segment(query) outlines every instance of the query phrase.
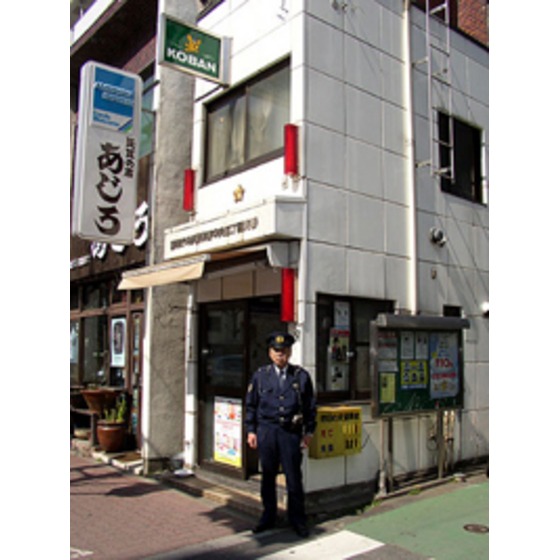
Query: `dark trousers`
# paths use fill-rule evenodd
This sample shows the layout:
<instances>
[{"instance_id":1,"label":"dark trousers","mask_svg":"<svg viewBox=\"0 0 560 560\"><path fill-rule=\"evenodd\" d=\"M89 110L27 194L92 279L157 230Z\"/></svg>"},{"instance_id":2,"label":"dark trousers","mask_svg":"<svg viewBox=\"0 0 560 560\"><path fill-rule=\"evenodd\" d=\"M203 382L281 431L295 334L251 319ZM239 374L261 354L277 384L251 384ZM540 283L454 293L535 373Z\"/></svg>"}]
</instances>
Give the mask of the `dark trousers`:
<instances>
[{"instance_id":1,"label":"dark trousers","mask_svg":"<svg viewBox=\"0 0 560 560\"><path fill-rule=\"evenodd\" d=\"M261 496L264 511L261 520L267 523L272 523L276 522L277 508L276 479L281 464L285 475L288 498L288 519L293 526L305 524L306 519L301 464L302 466L301 435L284 429L278 425L261 425L257 431L259 457L262 469Z\"/></svg>"}]
</instances>

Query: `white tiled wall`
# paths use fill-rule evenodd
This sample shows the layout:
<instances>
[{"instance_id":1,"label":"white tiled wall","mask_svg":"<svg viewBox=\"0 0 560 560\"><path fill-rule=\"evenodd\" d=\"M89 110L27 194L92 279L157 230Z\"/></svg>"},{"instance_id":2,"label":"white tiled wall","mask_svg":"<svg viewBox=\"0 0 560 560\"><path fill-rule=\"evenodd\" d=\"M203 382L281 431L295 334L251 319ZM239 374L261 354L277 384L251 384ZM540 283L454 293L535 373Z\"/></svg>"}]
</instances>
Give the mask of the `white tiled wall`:
<instances>
[{"instance_id":1,"label":"white tiled wall","mask_svg":"<svg viewBox=\"0 0 560 560\"><path fill-rule=\"evenodd\" d=\"M410 307L411 251L408 232L411 226L411 196L406 187L409 167L406 119L404 29L401 4L386 0L353 0L345 11L337 10L326 0L289 0L282 4L290 10L282 19L278 14L281 3L258 0L228 0L210 13L200 25L214 33L233 36L232 78L233 85L290 53L292 69L291 121L300 124L300 169L302 176L290 195L307 198L307 244L300 276L306 284L298 288L305 322L299 326L304 340L301 359L312 370L315 358L314 325L315 300L317 292L389 299L399 308ZM460 305L473 324L465 339L465 411L458 427L462 458L488 453L488 321L480 317L480 304L489 298L488 208L442 194L439 184L422 169L415 175L418 309L421 313L441 315L443 305ZM453 105L456 115L483 129L486 142L488 138L488 53L457 34L453 34L452 77L454 86ZM379 430L372 423L368 450L346 462L342 458L306 462L306 483L309 490L369 479L379 466ZM247 201L254 202L259 196L283 194L281 160L202 189L199 208L207 217L231 204L225 197L240 181L247 190ZM426 444L433 421L431 416L395 421L396 470L421 469L434 463ZM415 154L418 161L429 156L429 130L427 118L427 81L424 69L413 72ZM424 15L413 8L412 58L422 58L425 48ZM200 103L196 112L194 162L202 162L202 107ZM212 297L218 289L239 293L239 285L225 286L222 281L201 283L200 297ZM448 238L445 247L438 247L429 242L429 229L435 226L442 228ZM197 96L213 88L199 82Z\"/></svg>"}]
</instances>

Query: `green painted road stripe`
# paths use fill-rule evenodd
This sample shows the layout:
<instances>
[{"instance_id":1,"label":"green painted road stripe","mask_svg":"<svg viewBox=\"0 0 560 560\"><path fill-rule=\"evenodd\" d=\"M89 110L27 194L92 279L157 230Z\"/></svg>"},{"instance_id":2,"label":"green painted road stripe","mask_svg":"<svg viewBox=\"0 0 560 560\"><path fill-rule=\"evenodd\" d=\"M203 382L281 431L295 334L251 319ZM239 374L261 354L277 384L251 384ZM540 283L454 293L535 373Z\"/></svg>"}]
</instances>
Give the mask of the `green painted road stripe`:
<instances>
[{"instance_id":1,"label":"green painted road stripe","mask_svg":"<svg viewBox=\"0 0 560 560\"><path fill-rule=\"evenodd\" d=\"M489 501L489 482L461 488L432 498L420 498L414 502L391 511L370 516L359 521L348 525L346 529L385 543L397 545L412 552L440 560L484 560L489 558L489 532L484 533L467 531L464 526L488 527L489 519L488 505Z\"/></svg>"}]
</instances>

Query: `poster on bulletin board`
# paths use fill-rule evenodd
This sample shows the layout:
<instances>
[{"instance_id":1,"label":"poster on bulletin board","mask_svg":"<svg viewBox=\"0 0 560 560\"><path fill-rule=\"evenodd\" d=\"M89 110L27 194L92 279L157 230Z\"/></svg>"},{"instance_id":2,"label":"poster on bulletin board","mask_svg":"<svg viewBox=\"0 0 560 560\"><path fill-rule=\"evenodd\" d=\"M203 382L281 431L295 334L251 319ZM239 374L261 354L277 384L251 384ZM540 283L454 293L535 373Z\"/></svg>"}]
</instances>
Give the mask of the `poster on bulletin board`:
<instances>
[{"instance_id":1,"label":"poster on bulletin board","mask_svg":"<svg viewBox=\"0 0 560 560\"><path fill-rule=\"evenodd\" d=\"M372 386L372 413L377 416L435 410L445 408L461 408L463 403L462 358L462 329L468 328L469 324L468 320L452 317L412 317L394 316L382 314L370 324L370 346Z\"/></svg>"}]
</instances>

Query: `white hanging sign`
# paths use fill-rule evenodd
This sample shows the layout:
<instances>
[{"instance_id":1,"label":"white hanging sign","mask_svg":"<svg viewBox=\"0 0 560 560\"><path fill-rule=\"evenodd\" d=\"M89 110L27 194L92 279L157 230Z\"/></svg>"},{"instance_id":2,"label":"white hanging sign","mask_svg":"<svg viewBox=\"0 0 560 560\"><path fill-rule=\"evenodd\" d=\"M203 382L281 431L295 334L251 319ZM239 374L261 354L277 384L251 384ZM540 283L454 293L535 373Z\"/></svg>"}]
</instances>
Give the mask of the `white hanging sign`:
<instances>
[{"instance_id":1,"label":"white hanging sign","mask_svg":"<svg viewBox=\"0 0 560 560\"><path fill-rule=\"evenodd\" d=\"M95 62L88 62L81 69L79 117L75 165L72 233L82 238L100 242L132 244L134 240L135 211L137 204L137 165L141 120L142 81L139 76Z\"/></svg>"}]
</instances>

